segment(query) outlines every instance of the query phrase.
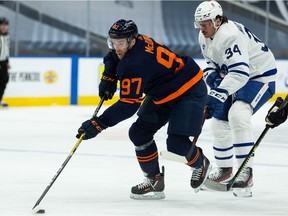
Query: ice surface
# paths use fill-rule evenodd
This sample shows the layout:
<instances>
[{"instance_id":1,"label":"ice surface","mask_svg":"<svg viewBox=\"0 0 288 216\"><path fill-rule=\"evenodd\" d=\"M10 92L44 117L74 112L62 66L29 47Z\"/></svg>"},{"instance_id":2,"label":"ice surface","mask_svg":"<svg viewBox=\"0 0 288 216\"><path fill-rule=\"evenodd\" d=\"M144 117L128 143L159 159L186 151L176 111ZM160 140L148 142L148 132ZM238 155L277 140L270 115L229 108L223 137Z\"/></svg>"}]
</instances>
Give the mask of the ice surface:
<instances>
[{"instance_id":1,"label":"ice surface","mask_svg":"<svg viewBox=\"0 0 288 216\"><path fill-rule=\"evenodd\" d=\"M131 187L143 181L143 176L135 157L133 144L129 141L127 133L130 126L137 117L133 117L103 132L94 139L82 142L73 157L50 190L39 205L47 211L45 215L54 216L131 215L223 215L288 215L288 121L282 125L268 132L256 152L255 157L253 198L234 198L231 192L201 191L196 195L190 186L190 168L180 163L160 159L160 164L166 167L166 200L140 201L130 199L129 196ZM0 216L17 215L15 216L31 215L31 209L58 170L77 140L75 136L77 130L81 123L90 117L96 107L65 106L67 107L37 107L0 109ZM211 162L215 164L211 143L212 137L209 128L209 121L206 121L201 135L198 141L198 145L203 148L206 155L210 158ZM267 104L253 118L255 141L265 127L264 118L271 104ZM165 150L166 130L165 126L155 137L159 150Z\"/></svg>"}]
</instances>

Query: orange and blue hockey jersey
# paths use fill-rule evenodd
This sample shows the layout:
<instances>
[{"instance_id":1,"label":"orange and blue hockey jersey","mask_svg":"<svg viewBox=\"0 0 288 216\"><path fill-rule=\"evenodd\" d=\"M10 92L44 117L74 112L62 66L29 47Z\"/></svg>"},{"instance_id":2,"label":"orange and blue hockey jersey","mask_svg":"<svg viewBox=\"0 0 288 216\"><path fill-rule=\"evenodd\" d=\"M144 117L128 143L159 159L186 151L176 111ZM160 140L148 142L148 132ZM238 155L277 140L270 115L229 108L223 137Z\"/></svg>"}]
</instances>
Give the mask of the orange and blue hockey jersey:
<instances>
[{"instance_id":1,"label":"orange and blue hockey jersey","mask_svg":"<svg viewBox=\"0 0 288 216\"><path fill-rule=\"evenodd\" d=\"M184 56L182 57L176 54L163 45L158 43L148 36L139 35L136 44L125 55L120 62L114 50L110 51L104 58L105 70L111 73L116 73L117 77L120 81L120 100L108 108L99 118L106 126L112 126L132 116L139 108L144 94L149 95L153 100L155 104L161 104L166 103L179 97L194 85L202 79L203 73L199 66L195 62L192 58Z\"/></svg>"}]
</instances>

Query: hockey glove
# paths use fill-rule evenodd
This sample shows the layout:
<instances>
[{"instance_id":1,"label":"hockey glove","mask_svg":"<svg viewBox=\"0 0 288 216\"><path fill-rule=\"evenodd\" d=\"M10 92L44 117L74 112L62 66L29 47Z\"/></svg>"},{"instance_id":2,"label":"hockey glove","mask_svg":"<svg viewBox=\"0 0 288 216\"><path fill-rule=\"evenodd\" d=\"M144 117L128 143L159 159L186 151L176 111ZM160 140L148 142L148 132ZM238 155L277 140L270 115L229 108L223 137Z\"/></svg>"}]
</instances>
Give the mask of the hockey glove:
<instances>
[{"instance_id":1,"label":"hockey glove","mask_svg":"<svg viewBox=\"0 0 288 216\"><path fill-rule=\"evenodd\" d=\"M95 117L90 118L92 119L86 121L82 123L82 125L78 130L78 134L75 136L79 139L82 134L85 133L85 137L84 135L83 140L85 140L90 139L95 137L103 130L107 128L107 126L106 126L100 122L99 118Z\"/></svg>"},{"instance_id":2,"label":"hockey glove","mask_svg":"<svg viewBox=\"0 0 288 216\"><path fill-rule=\"evenodd\" d=\"M204 78L206 82L206 83L210 88L214 88L218 87L223 79L216 71L213 72L208 75L207 73L206 77L204 74Z\"/></svg>"},{"instance_id":3,"label":"hockey glove","mask_svg":"<svg viewBox=\"0 0 288 216\"><path fill-rule=\"evenodd\" d=\"M104 73L101 79L101 81L99 85L99 94L100 98L104 97L104 100L112 99L113 96L116 91L117 87L117 80L116 76L107 75Z\"/></svg>"},{"instance_id":4,"label":"hockey glove","mask_svg":"<svg viewBox=\"0 0 288 216\"><path fill-rule=\"evenodd\" d=\"M286 121L287 117L288 109L288 104L286 104L280 111L279 108L282 103L283 103L283 99L280 97L278 97L276 101L273 106L272 106L268 112L268 113L265 119L267 125L268 125L272 128L279 126L281 124Z\"/></svg>"},{"instance_id":5,"label":"hockey glove","mask_svg":"<svg viewBox=\"0 0 288 216\"><path fill-rule=\"evenodd\" d=\"M227 91L225 89L217 88L213 88L215 89L211 89L210 93L208 94L207 103L208 112L207 119L210 119L216 111L217 112L221 112L222 108L223 110L224 103L227 99L229 95Z\"/></svg>"}]
</instances>

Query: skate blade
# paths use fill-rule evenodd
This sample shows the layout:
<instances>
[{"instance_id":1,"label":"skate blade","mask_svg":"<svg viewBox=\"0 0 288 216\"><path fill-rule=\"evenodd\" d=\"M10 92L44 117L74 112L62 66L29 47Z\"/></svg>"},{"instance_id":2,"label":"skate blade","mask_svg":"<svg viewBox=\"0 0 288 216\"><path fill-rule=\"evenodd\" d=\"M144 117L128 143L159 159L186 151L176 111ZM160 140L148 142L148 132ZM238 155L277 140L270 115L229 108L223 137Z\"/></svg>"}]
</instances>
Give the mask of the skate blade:
<instances>
[{"instance_id":1,"label":"skate blade","mask_svg":"<svg viewBox=\"0 0 288 216\"><path fill-rule=\"evenodd\" d=\"M252 195L252 187L248 187L244 188L233 188L233 195L236 197L243 198L247 198L252 197L253 193Z\"/></svg>"},{"instance_id":2,"label":"skate blade","mask_svg":"<svg viewBox=\"0 0 288 216\"><path fill-rule=\"evenodd\" d=\"M204 183L201 188L201 190L213 191L217 190L215 191L228 191L228 185L230 181L232 178L227 181L227 180L220 182L214 181L210 179L209 180L209 176ZM229 191L233 190L231 189L233 188L229 187Z\"/></svg>"},{"instance_id":3,"label":"skate blade","mask_svg":"<svg viewBox=\"0 0 288 216\"><path fill-rule=\"evenodd\" d=\"M212 169L212 165L210 164L207 170L206 175L201 185L200 185L196 188L194 188L194 192L197 193L199 192L201 188L204 184L204 183L208 177L210 172Z\"/></svg>"},{"instance_id":4,"label":"skate blade","mask_svg":"<svg viewBox=\"0 0 288 216\"><path fill-rule=\"evenodd\" d=\"M164 192L150 192L146 194L135 194L131 193L130 196L131 199L140 200L155 200L164 199L165 197L165 196Z\"/></svg>"},{"instance_id":5,"label":"skate blade","mask_svg":"<svg viewBox=\"0 0 288 216\"><path fill-rule=\"evenodd\" d=\"M202 191L209 191L211 189L208 188L203 184L200 189Z\"/></svg>"},{"instance_id":6,"label":"skate blade","mask_svg":"<svg viewBox=\"0 0 288 216\"><path fill-rule=\"evenodd\" d=\"M218 191L214 188L210 188L205 185L205 183L201 186L200 191L210 191L208 192L214 191ZM228 184L226 183L222 184L225 186ZM232 191L232 188L230 188L229 191ZM207 180L205 181L206 183L207 185ZM223 183L218 183L221 184ZM224 188L226 189L226 187ZM224 190L226 191L228 190Z\"/></svg>"},{"instance_id":7,"label":"skate blade","mask_svg":"<svg viewBox=\"0 0 288 216\"><path fill-rule=\"evenodd\" d=\"M221 181L217 181L213 180L208 177L208 179L210 179L212 181L218 182L218 183L226 185L230 183L230 182L233 178L233 175L232 175L226 179Z\"/></svg>"}]
</instances>

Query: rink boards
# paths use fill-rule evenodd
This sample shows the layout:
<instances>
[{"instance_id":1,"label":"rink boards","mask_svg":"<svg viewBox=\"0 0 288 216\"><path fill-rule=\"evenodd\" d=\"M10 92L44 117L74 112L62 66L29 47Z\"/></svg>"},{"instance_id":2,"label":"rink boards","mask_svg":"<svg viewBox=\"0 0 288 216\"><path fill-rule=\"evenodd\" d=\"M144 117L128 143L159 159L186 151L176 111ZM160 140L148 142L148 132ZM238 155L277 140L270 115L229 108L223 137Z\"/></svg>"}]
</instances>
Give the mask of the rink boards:
<instances>
[{"instance_id":1,"label":"rink boards","mask_svg":"<svg viewBox=\"0 0 288 216\"><path fill-rule=\"evenodd\" d=\"M12 67L10 70L9 82L3 99L11 106L36 106L59 105L93 105L99 103L98 88L101 74L104 70L103 59L99 57L89 58L73 56L66 57L11 57L10 62ZM278 96L283 96L287 94L288 90L288 71L287 67L288 63L288 59L277 59L277 65L278 73L279 73L276 91L276 95L271 99L273 100ZM203 69L207 65L203 59L194 59ZM115 97L106 104L112 103L119 99L117 91Z\"/></svg>"}]
</instances>

